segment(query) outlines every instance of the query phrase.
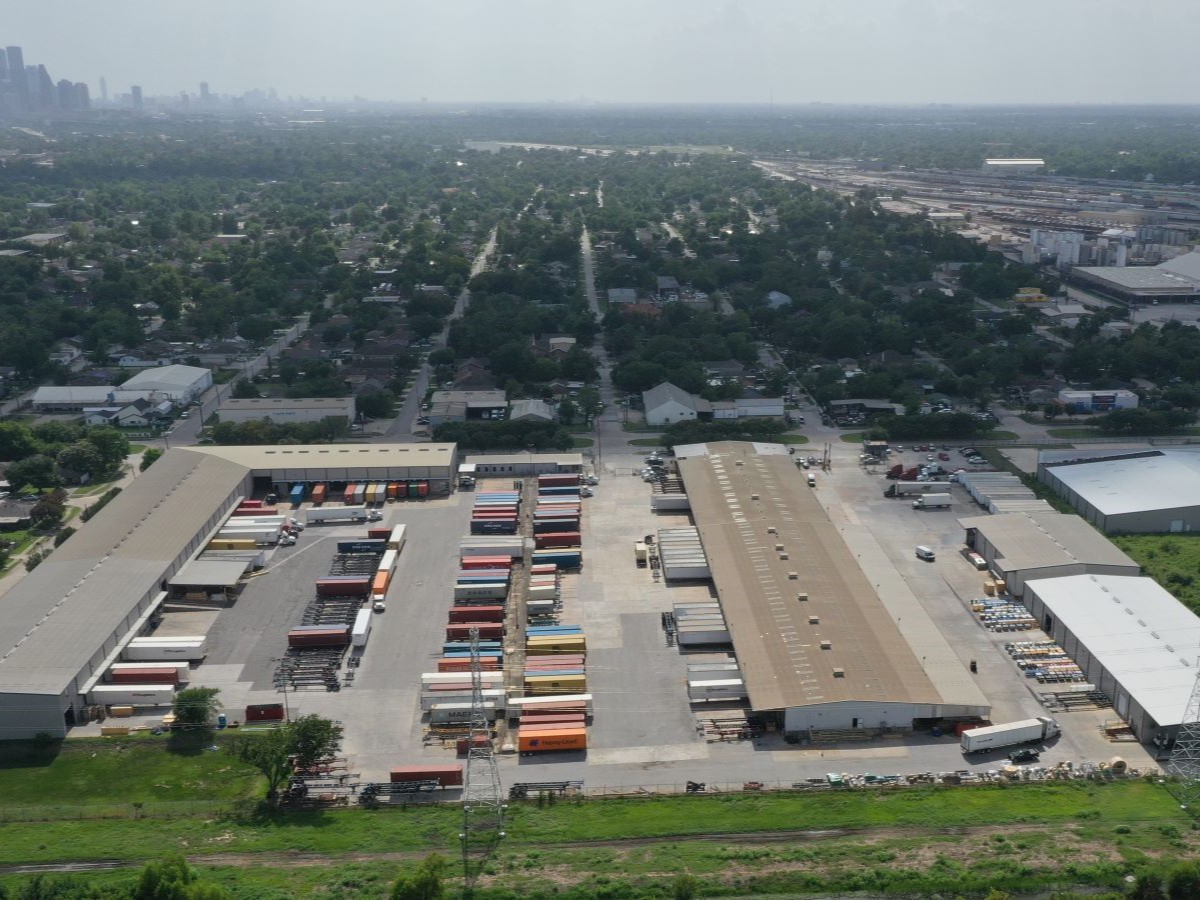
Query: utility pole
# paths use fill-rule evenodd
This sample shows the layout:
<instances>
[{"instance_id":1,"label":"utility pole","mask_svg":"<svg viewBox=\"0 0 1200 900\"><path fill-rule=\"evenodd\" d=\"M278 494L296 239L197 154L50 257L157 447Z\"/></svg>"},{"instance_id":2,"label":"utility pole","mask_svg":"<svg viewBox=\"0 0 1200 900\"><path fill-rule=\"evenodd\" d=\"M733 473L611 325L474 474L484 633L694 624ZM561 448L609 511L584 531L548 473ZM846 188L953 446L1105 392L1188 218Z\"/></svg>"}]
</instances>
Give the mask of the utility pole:
<instances>
[{"instance_id":1,"label":"utility pole","mask_svg":"<svg viewBox=\"0 0 1200 900\"><path fill-rule=\"evenodd\" d=\"M1198 671L1188 702L1183 719L1178 731L1169 761L1164 769L1179 780L1169 788L1184 809L1192 809L1200 797L1200 671Z\"/></svg>"},{"instance_id":2,"label":"utility pole","mask_svg":"<svg viewBox=\"0 0 1200 900\"><path fill-rule=\"evenodd\" d=\"M464 883L468 896L486 860L505 833L503 827L504 806L497 764L493 751L492 736L484 704L478 628L470 629L472 703L463 807L463 827L461 837Z\"/></svg>"}]
</instances>

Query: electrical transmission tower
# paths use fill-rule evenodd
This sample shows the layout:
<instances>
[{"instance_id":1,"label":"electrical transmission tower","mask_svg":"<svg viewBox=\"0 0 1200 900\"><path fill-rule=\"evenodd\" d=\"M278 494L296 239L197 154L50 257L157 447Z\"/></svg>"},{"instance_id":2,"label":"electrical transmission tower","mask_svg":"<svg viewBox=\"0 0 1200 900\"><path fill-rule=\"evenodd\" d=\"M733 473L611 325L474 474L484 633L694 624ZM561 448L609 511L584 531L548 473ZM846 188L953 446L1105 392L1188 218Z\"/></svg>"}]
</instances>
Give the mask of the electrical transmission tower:
<instances>
[{"instance_id":1,"label":"electrical transmission tower","mask_svg":"<svg viewBox=\"0 0 1200 900\"><path fill-rule=\"evenodd\" d=\"M1172 792L1183 806L1192 809L1200 799L1200 673L1198 671L1166 770L1168 774L1175 776L1178 780L1172 787Z\"/></svg>"},{"instance_id":2,"label":"electrical transmission tower","mask_svg":"<svg viewBox=\"0 0 1200 900\"><path fill-rule=\"evenodd\" d=\"M492 737L484 704L478 628L470 629L472 703L463 809L463 828L460 838L462 849L465 884L469 890L479 872L482 863L504 836L503 824L504 806L497 763L493 753Z\"/></svg>"}]
</instances>

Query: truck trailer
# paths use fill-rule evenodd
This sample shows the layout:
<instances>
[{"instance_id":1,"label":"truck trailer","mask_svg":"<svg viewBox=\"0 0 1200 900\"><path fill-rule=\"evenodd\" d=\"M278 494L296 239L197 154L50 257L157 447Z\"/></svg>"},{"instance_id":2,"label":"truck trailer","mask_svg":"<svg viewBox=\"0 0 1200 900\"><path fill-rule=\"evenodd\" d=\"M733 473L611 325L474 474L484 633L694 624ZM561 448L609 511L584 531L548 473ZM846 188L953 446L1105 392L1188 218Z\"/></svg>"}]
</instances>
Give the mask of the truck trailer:
<instances>
[{"instance_id":1,"label":"truck trailer","mask_svg":"<svg viewBox=\"0 0 1200 900\"><path fill-rule=\"evenodd\" d=\"M362 506L341 506L339 507L310 507L306 512L306 520L307 524L342 522L362 522L367 520L368 516L366 508Z\"/></svg>"},{"instance_id":2,"label":"truck trailer","mask_svg":"<svg viewBox=\"0 0 1200 900\"><path fill-rule=\"evenodd\" d=\"M951 486L949 482L939 481L929 481L925 482L915 481L902 481L891 484L884 492L884 497L902 497L908 495L933 493L938 494L949 494Z\"/></svg>"},{"instance_id":3,"label":"truck trailer","mask_svg":"<svg viewBox=\"0 0 1200 900\"><path fill-rule=\"evenodd\" d=\"M925 509L946 508L952 505L952 498L950 494L928 494L917 497L912 503L912 509Z\"/></svg>"},{"instance_id":4,"label":"truck trailer","mask_svg":"<svg viewBox=\"0 0 1200 900\"><path fill-rule=\"evenodd\" d=\"M967 730L961 733L961 747L963 752L968 754L982 752L1045 740L1060 734L1060 727L1056 721L1047 717L1037 717L1004 724L987 726Z\"/></svg>"}]
</instances>

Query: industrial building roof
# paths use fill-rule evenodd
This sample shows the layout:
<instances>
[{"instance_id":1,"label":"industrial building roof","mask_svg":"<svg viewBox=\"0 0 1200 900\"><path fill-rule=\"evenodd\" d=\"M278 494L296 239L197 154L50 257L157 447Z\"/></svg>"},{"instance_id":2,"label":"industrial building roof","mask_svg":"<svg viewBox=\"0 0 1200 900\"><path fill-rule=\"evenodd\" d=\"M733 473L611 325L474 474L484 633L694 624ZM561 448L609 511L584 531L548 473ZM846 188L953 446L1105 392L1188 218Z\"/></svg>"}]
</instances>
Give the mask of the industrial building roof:
<instances>
[{"instance_id":1,"label":"industrial building roof","mask_svg":"<svg viewBox=\"0 0 1200 900\"><path fill-rule=\"evenodd\" d=\"M282 398L234 398L222 399L221 410L239 411L244 410L262 411L266 415L274 408L281 408L305 410L334 408L342 411L353 402L353 398L302 398L298 399Z\"/></svg>"},{"instance_id":2,"label":"industrial building roof","mask_svg":"<svg viewBox=\"0 0 1200 900\"><path fill-rule=\"evenodd\" d=\"M1173 293L1188 293L1200 290L1200 286L1193 280L1157 267L1124 267L1106 266L1104 267L1079 267L1078 271L1125 289Z\"/></svg>"},{"instance_id":3,"label":"industrial building roof","mask_svg":"<svg viewBox=\"0 0 1200 900\"><path fill-rule=\"evenodd\" d=\"M1148 511L1173 509L1200 505L1200 451L1185 449L1144 451L1123 455L1109 455L1102 459L1055 460L1050 456L1039 456L1039 462L1051 470L1054 476L1103 515L1116 515Z\"/></svg>"},{"instance_id":4,"label":"industrial building roof","mask_svg":"<svg viewBox=\"0 0 1200 900\"><path fill-rule=\"evenodd\" d=\"M1080 563L1113 566L1128 566L1133 575L1140 571L1139 565L1080 517L1051 511L1047 512L1018 512L961 518L958 524L967 529L975 529L991 544L996 547L1006 571L1021 571Z\"/></svg>"},{"instance_id":5,"label":"industrial building roof","mask_svg":"<svg viewBox=\"0 0 1200 900\"><path fill-rule=\"evenodd\" d=\"M164 571L212 517L216 500L229 494L245 474L243 469L224 460L176 450L168 453L116 497L95 520L84 526L3 597L4 615L0 619L0 692L61 694L96 652L100 642L124 623L141 597L155 590Z\"/></svg>"},{"instance_id":6,"label":"industrial building roof","mask_svg":"<svg viewBox=\"0 0 1200 900\"><path fill-rule=\"evenodd\" d=\"M128 624L140 598L160 591L163 576L189 545L217 524L215 516L220 503L238 495L242 483L252 471L312 468L449 467L455 455L455 444L182 447L170 450L32 572L2 597L4 615L0 617L0 693L61 694L112 634ZM323 461L303 462L309 453ZM338 461L326 461L325 453Z\"/></svg>"},{"instance_id":7,"label":"industrial building roof","mask_svg":"<svg viewBox=\"0 0 1200 900\"><path fill-rule=\"evenodd\" d=\"M445 467L450 465L456 450L456 444L365 444L352 444L217 446L188 447L188 451L217 456L252 470L265 471L284 469L321 469L399 467Z\"/></svg>"},{"instance_id":8,"label":"industrial building roof","mask_svg":"<svg viewBox=\"0 0 1200 900\"><path fill-rule=\"evenodd\" d=\"M1200 645L1200 619L1151 578L1104 575L1081 575L1029 581L1026 587L1037 595L1060 621L1115 678L1136 702L1163 727L1181 724L1196 677L1196 647Z\"/></svg>"},{"instance_id":9,"label":"industrial building roof","mask_svg":"<svg viewBox=\"0 0 1200 900\"><path fill-rule=\"evenodd\" d=\"M115 388L111 386L41 386L35 390L32 402L36 405L56 405L69 404L100 405L112 402L123 404L146 398L149 390L128 390Z\"/></svg>"},{"instance_id":10,"label":"industrial building roof","mask_svg":"<svg viewBox=\"0 0 1200 900\"><path fill-rule=\"evenodd\" d=\"M707 445L707 455L691 455L678 462L753 709L770 710L856 700L926 703L941 703L941 696L815 496L786 454L757 454L752 444L728 442Z\"/></svg>"},{"instance_id":11,"label":"industrial building roof","mask_svg":"<svg viewBox=\"0 0 1200 900\"><path fill-rule=\"evenodd\" d=\"M144 369L125 381L122 386L125 390L166 390L175 389L184 390L192 387L198 382L211 375L211 369L177 364Z\"/></svg>"},{"instance_id":12,"label":"industrial building roof","mask_svg":"<svg viewBox=\"0 0 1200 900\"><path fill-rule=\"evenodd\" d=\"M178 588L202 588L231 586L236 584L252 562L247 553L240 557L231 559L196 559L184 566L180 571L170 578L169 585Z\"/></svg>"}]
</instances>

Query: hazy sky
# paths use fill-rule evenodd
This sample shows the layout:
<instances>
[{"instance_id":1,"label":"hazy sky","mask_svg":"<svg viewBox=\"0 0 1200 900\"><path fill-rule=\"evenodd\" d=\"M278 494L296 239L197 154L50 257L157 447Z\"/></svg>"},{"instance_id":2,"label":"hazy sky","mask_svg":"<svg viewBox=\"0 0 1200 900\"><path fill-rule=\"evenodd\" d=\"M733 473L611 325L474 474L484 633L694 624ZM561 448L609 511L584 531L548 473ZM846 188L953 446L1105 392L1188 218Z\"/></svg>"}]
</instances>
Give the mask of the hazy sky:
<instances>
[{"instance_id":1,"label":"hazy sky","mask_svg":"<svg viewBox=\"0 0 1200 900\"><path fill-rule=\"evenodd\" d=\"M45 63L53 78L87 81L96 97L101 74L114 95L141 83L146 95L196 93L202 80L217 94L275 88L281 96L398 100L527 102L588 100L601 102L844 103L1194 103L1200 101L1200 55L1194 43L1200 21L1198 0L777 0L195 0L40 0L33 2L0 1L0 45L21 45L27 63Z\"/></svg>"}]
</instances>

